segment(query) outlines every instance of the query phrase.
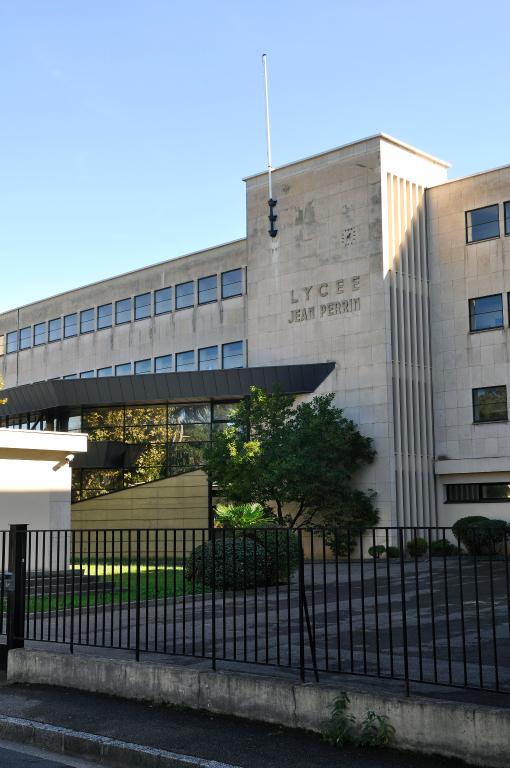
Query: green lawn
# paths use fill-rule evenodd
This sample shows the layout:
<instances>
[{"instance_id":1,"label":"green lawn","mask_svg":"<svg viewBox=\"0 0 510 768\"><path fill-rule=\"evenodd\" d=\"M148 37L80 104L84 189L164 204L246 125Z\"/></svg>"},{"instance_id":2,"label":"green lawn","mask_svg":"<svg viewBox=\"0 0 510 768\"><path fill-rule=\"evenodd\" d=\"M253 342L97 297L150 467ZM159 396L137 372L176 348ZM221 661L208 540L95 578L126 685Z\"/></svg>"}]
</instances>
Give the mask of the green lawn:
<instances>
[{"instance_id":1,"label":"green lawn","mask_svg":"<svg viewBox=\"0 0 510 768\"><path fill-rule=\"evenodd\" d=\"M62 578L59 588L59 597L53 596L31 596L27 598L27 609L29 613L68 608L74 603L74 607L99 606L131 602L137 600L137 564L85 564L81 565L73 565L76 572L74 580L74 601L70 579L67 580L65 600L63 595L64 585ZM140 568L140 578L139 595L141 601L162 598L166 595L170 598L192 593L194 586L185 580L182 565L161 566L142 564ZM84 578L80 589L80 570L83 570L84 576L99 577L98 585L90 584L89 588ZM102 580L106 581L106 591L103 590Z\"/></svg>"}]
</instances>

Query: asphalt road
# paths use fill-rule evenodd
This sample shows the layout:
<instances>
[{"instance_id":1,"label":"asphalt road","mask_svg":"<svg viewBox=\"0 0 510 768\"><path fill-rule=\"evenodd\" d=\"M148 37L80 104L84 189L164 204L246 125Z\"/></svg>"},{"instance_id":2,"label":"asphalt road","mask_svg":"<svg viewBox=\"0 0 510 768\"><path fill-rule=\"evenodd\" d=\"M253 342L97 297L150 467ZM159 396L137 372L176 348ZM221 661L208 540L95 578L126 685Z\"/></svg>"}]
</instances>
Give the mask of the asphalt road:
<instances>
[{"instance_id":1,"label":"asphalt road","mask_svg":"<svg viewBox=\"0 0 510 768\"><path fill-rule=\"evenodd\" d=\"M94 768L94 764L71 758L64 758L60 756L54 758L47 753L40 750L19 745L11 746L2 746L6 742L2 742L0 746L0 768L67 768Z\"/></svg>"}]
</instances>

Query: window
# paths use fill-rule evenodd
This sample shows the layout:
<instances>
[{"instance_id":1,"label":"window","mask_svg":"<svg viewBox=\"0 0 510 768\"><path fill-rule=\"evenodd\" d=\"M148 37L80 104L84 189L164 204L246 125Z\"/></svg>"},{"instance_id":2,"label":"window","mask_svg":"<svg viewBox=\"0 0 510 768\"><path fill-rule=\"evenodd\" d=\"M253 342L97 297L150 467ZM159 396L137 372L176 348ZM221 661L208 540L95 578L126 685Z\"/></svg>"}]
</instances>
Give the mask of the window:
<instances>
[{"instance_id":1,"label":"window","mask_svg":"<svg viewBox=\"0 0 510 768\"><path fill-rule=\"evenodd\" d=\"M78 376L75 372L74 374L71 374L63 376L63 379L66 380L73 380L78 378Z\"/></svg>"},{"instance_id":2,"label":"window","mask_svg":"<svg viewBox=\"0 0 510 768\"><path fill-rule=\"evenodd\" d=\"M56 318L48 322L48 341L51 342L59 341L61 338L61 318Z\"/></svg>"},{"instance_id":3,"label":"window","mask_svg":"<svg viewBox=\"0 0 510 768\"><path fill-rule=\"evenodd\" d=\"M64 338L73 337L77 335L77 314L73 313L64 317Z\"/></svg>"},{"instance_id":4,"label":"window","mask_svg":"<svg viewBox=\"0 0 510 768\"><path fill-rule=\"evenodd\" d=\"M115 375L118 376L130 375L131 373L131 363L127 363L123 364L120 364L115 366Z\"/></svg>"},{"instance_id":5,"label":"window","mask_svg":"<svg viewBox=\"0 0 510 768\"><path fill-rule=\"evenodd\" d=\"M135 311L135 320L138 320L150 317L151 313L151 293L146 293L136 296L134 300Z\"/></svg>"},{"instance_id":6,"label":"window","mask_svg":"<svg viewBox=\"0 0 510 768\"><path fill-rule=\"evenodd\" d=\"M242 271L240 268L232 270L222 273L221 279L222 281L222 299L224 299L240 295L242 294Z\"/></svg>"},{"instance_id":7,"label":"window","mask_svg":"<svg viewBox=\"0 0 510 768\"><path fill-rule=\"evenodd\" d=\"M113 374L112 368L111 366L109 367L105 367L97 369L97 377L105 377L112 376Z\"/></svg>"},{"instance_id":8,"label":"window","mask_svg":"<svg viewBox=\"0 0 510 768\"><path fill-rule=\"evenodd\" d=\"M445 486L446 490L446 503L464 503L495 502L510 501L510 483L467 483L463 484L449 484Z\"/></svg>"},{"instance_id":9,"label":"window","mask_svg":"<svg viewBox=\"0 0 510 768\"><path fill-rule=\"evenodd\" d=\"M175 305L177 310L193 306L194 302L194 289L193 280L188 282L177 285L175 290L176 292Z\"/></svg>"},{"instance_id":10,"label":"window","mask_svg":"<svg viewBox=\"0 0 510 768\"><path fill-rule=\"evenodd\" d=\"M151 359L140 360L135 362L134 366L134 370L135 374L146 374L151 373Z\"/></svg>"},{"instance_id":11,"label":"window","mask_svg":"<svg viewBox=\"0 0 510 768\"><path fill-rule=\"evenodd\" d=\"M19 349L21 350L26 349L31 347L31 343L32 331L31 326L20 329L19 336Z\"/></svg>"},{"instance_id":12,"label":"window","mask_svg":"<svg viewBox=\"0 0 510 768\"><path fill-rule=\"evenodd\" d=\"M216 370L218 367L218 346L212 346L205 348L199 349L199 370Z\"/></svg>"},{"instance_id":13,"label":"window","mask_svg":"<svg viewBox=\"0 0 510 768\"><path fill-rule=\"evenodd\" d=\"M476 242L496 237L499 237L499 205L497 204L466 212L466 239L467 243Z\"/></svg>"},{"instance_id":14,"label":"window","mask_svg":"<svg viewBox=\"0 0 510 768\"><path fill-rule=\"evenodd\" d=\"M176 371L190 371L194 370L195 365L194 360L194 350L178 353L176 356Z\"/></svg>"},{"instance_id":15,"label":"window","mask_svg":"<svg viewBox=\"0 0 510 768\"><path fill-rule=\"evenodd\" d=\"M6 333L6 350L7 354L12 353L17 351L18 343L18 332L16 331Z\"/></svg>"},{"instance_id":16,"label":"window","mask_svg":"<svg viewBox=\"0 0 510 768\"><path fill-rule=\"evenodd\" d=\"M217 276L215 275L198 279L198 304L204 304L217 301Z\"/></svg>"},{"instance_id":17,"label":"window","mask_svg":"<svg viewBox=\"0 0 510 768\"><path fill-rule=\"evenodd\" d=\"M154 363L155 361L154 369L156 373L166 373L171 372L172 368L172 355L166 355L164 356L156 357Z\"/></svg>"},{"instance_id":18,"label":"window","mask_svg":"<svg viewBox=\"0 0 510 768\"><path fill-rule=\"evenodd\" d=\"M235 342L223 345L222 356L223 360L222 365L223 369L239 368L243 367L244 362L243 359L243 342L240 341Z\"/></svg>"},{"instance_id":19,"label":"window","mask_svg":"<svg viewBox=\"0 0 510 768\"><path fill-rule=\"evenodd\" d=\"M502 294L494 295L476 298L469 300L470 324L470 332L488 329L502 327L503 321Z\"/></svg>"},{"instance_id":20,"label":"window","mask_svg":"<svg viewBox=\"0 0 510 768\"><path fill-rule=\"evenodd\" d=\"M131 320L131 300L130 298L122 300L116 301L115 306L115 320L116 324L120 324L129 323Z\"/></svg>"},{"instance_id":21,"label":"window","mask_svg":"<svg viewBox=\"0 0 510 768\"><path fill-rule=\"evenodd\" d=\"M5 338L3 334L0 334L0 356L3 356L5 353Z\"/></svg>"},{"instance_id":22,"label":"window","mask_svg":"<svg viewBox=\"0 0 510 768\"><path fill-rule=\"evenodd\" d=\"M34 325L33 338L33 345L38 346L46 343L46 323L42 322L43 323L38 323Z\"/></svg>"},{"instance_id":23,"label":"window","mask_svg":"<svg viewBox=\"0 0 510 768\"><path fill-rule=\"evenodd\" d=\"M504 207L505 230L505 235L510 235L510 202L505 202Z\"/></svg>"},{"instance_id":24,"label":"window","mask_svg":"<svg viewBox=\"0 0 510 768\"><path fill-rule=\"evenodd\" d=\"M80 333L82 334L89 333L94 331L94 309L88 309L80 312Z\"/></svg>"},{"instance_id":25,"label":"window","mask_svg":"<svg viewBox=\"0 0 510 768\"><path fill-rule=\"evenodd\" d=\"M162 288L154 292L155 314L157 315L166 313L171 311L171 288Z\"/></svg>"},{"instance_id":26,"label":"window","mask_svg":"<svg viewBox=\"0 0 510 768\"><path fill-rule=\"evenodd\" d=\"M110 328L112 325L112 303L99 306L97 310L97 329Z\"/></svg>"},{"instance_id":27,"label":"window","mask_svg":"<svg viewBox=\"0 0 510 768\"><path fill-rule=\"evenodd\" d=\"M80 379L84 379L93 378L94 376L94 370L89 370L80 373Z\"/></svg>"},{"instance_id":28,"label":"window","mask_svg":"<svg viewBox=\"0 0 510 768\"><path fill-rule=\"evenodd\" d=\"M473 389L473 411L475 423L483 422L502 421L507 420L508 416L507 411L507 399L506 386L495 386Z\"/></svg>"}]
</instances>

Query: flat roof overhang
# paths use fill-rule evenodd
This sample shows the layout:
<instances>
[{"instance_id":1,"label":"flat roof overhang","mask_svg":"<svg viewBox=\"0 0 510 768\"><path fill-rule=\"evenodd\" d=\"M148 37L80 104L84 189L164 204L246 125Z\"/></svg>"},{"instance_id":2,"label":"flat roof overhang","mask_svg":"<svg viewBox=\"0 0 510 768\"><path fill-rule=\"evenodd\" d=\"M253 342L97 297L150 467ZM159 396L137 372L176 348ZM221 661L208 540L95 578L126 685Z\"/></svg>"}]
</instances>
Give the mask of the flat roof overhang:
<instances>
[{"instance_id":1,"label":"flat roof overhang","mask_svg":"<svg viewBox=\"0 0 510 768\"><path fill-rule=\"evenodd\" d=\"M306 394L314 392L335 368L335 362L309 364L256 367L222 370L136 375L69 380L48 380L6 389L1 392L2 399L6 398L7 402L0 406L0 417L10 416L65 407L71 408L97 406L136 405L172 402L184 402L239 399L249 394L250 387L255 386L270 392L276 387L289 394Z\"/></svg>"}]
</instances>

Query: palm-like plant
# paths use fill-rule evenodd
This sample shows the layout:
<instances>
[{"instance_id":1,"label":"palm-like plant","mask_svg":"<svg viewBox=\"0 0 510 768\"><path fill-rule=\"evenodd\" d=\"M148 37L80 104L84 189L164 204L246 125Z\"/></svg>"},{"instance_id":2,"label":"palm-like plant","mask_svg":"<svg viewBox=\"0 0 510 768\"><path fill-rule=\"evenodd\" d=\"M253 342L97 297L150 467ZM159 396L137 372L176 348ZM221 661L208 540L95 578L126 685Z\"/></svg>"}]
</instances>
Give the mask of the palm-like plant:
<instances>
[{"instance_id":1,"label":"palm-like plant","mask_svg":"<svg viewBox=\"0 0 510 768\"><path fill-rule=\"evenodd\" d=\"M243 504L218 504L216 508L216 527L227 528L254 528L276 523L274 517L259 503L245 503Z\"/></svg>"}]
</instances>

